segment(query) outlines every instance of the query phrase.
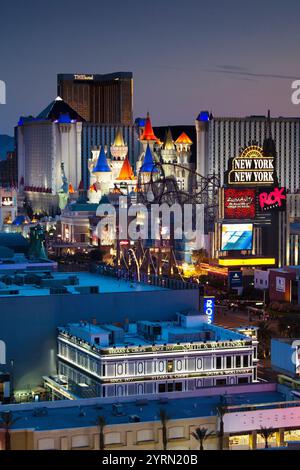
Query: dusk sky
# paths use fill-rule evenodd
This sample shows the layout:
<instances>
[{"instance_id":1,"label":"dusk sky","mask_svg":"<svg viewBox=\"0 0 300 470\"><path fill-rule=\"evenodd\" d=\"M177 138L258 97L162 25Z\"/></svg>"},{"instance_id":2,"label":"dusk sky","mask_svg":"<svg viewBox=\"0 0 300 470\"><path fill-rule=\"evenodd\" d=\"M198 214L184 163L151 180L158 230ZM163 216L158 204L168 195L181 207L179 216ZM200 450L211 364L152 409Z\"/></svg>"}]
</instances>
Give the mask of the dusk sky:
<instances>
[{"instance_id":1,"label":"dusk sky","mask_svg":"<svg viewBox=\"0 0 300 470\"><path fill-rule=\"evenodd\" d=\"M0 53L1 60L0 79L5 81L7 86L7 105L0 105L0 134L13 134L13 128L20 115L35 115L56 97L56 73L106 73L118 71L132 71L134 75L134 117L143 116L149 109L154 125L191 124L201 109L209 109L217 116L264 114L269 107L273 115L300 116L300 106L291 104L291 81L300 78L299 52L300 38L300 2L296 0L253 0L247 3L236 0L216 0L212 2L199 0L152 0L148 2L133 0L53 0L46 2L35 0L1 2Z\"/></svg>"}]
</instances>

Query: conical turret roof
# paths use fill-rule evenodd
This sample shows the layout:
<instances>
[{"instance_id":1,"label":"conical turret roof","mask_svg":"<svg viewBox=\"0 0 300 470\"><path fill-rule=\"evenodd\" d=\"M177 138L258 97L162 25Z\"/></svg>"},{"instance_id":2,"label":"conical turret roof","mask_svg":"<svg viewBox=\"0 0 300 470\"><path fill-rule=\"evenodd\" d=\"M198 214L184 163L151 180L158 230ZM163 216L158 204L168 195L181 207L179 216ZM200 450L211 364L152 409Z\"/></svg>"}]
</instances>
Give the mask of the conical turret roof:
<instances>
[{"instance_id":1,"label":"conical turret roof","mask_svg":"<svg viewBox=\"0 0 300 470\"><path fill-rule=\"evenodd\" d=\"M141 167L140 172L145 173L157 172L158 170L155 165L153 157L149 144L147 144L147 146L144 158L143 163Z\"/></svg>"},{"instance_id":2,"label":"conical turret roof","mask_svg":"<svg viewBox=\"0 0 300 470\"><path fill-rule=\"evenodd\" d=\"M113 141L113 146L122 147L126 146L125 145L122 131L120 127L118 127L116 132L114 142Z\"/></svg>"},{"instance_id":3,"label":"conical turret roof","mask_svg":"<svg viewBox=\"0 0 300 470\"><path fill-rule=\"evenodd\" d=\"M39 119L44 119L54 121L58 121L62 123L68 123L73 120L78 121L85 121L67 102L65 102L62 98L58 97L48 105L37 117Z\"/></svg>"},{"instance_id":4,"label":"conical turret roof","mask_svg":"<svg viewBox=\"0 0 300 470\"><path fill-rule=\"evenodd\" d=\"M153 130L149 113L148 111L146 119L145 126L143 133L140 139L142 141L158 141L158 139L155 135Z\"/></svg>"},{"instance_id":5,"label":"conical turret roof","mask_svg":"<svg viewBox=\"0 0 300 470\"><path fill-rule=\"evenodd\" d=\"M165 139L164 144L164 149L167 150L171 150L175 149L174 140L173 142L172 134L170 128L168 128Z\"/></svg>"},{"instance_id":6,"label":"conical turret roof","mask_svg":"<svg viewBox=\"0 0 300 470\"><path fill-rule=\"evenodd\" d=\"M101 148L97 162L96 166L94 167L93 172L94 173L111 172L111 170L108 164L103 145Z\"/></svg>"},{"instance_id":7,"label":"conical turret roof","mask_svg":"<svg viewBox=\"0 0 300 470\"><path fill-rule=\"evenodd\" d=\"M119 177L116 179L121 180L130 180L134 179L134 174L128 158L128 155L124 161L124 162L120 171Z\"/></svg>"},{"instance_id":8,"label":"conical turret roof","mask_svg":"<svg viewBox=\"0 0 300 470\"><path fill-rule=\"evenodd\" d=\"M181 134L175 142L177 144L181 143L184 144L193 144L193 143L186 133L184 132L181 133Z\"/></svg>"}]
</instances>

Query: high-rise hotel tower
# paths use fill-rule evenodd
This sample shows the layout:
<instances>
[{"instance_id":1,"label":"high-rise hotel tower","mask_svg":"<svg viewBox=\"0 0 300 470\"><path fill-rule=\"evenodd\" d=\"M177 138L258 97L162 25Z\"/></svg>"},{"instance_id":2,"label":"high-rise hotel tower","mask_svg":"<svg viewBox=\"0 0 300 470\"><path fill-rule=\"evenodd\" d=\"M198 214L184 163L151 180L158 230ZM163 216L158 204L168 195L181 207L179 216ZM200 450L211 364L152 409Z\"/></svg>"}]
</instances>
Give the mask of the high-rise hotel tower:
<instances>
[{"instance_id":1,"label":"high-rise hotel tower","mask_svg":"<svg viewBox=\"0 0 300 470\"><path fill-rule=\"evenodd\" d=\"M253 143L261 144L264 140L268 130L267 117L263 116L233 117L215 117L210 113L202 110L195 121L197 134L197 170L201 175L206 176L213 173L220 178L220 184L223 185L224 181L224 175L228 168L228 160L238 155L241 149ZM276 168L279 184L292 192L295 192L300 189L300 118L284 117L270 118L271 134L274 140L277 154L276 164Z\"/></svg>"},{"instance_id":2,"label":"high-rise hotel tower","mask_svg":"<svg viewBox=\"0 0 300 470\"><path fill-rule=\"evenodd\" d=\"M99 124L120 125L131 125L133 122L133 76L131 72L118 72L104 75L88 74L58 74L57 81L58 96L60 96L88 122Z\"/></svg>"}]
</instances>

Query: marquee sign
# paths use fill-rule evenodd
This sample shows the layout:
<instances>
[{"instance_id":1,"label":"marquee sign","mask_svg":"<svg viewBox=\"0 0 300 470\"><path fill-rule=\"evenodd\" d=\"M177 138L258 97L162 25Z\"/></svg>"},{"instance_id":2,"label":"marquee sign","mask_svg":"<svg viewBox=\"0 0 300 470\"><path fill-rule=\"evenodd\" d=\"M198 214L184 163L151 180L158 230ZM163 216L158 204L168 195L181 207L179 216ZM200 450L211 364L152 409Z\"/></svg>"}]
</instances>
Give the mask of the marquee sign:
<instances>
[{"instance_id":1,"label":"marquee sign","mask_svg":"<svg viewBox=\"0 0 300 470\"><path fill-rule=\"evenodd\" d=\"M275 209L278 210L284 210L286 201L286 193L284 188L275 187L267 190L260 190L258 201L260 210L264 212L267 211L271 211Z\"/></svg>"},{"instance_id":2,"label":"marquee sign","mask_svg":"<svg viewBox=\"0 0 300 470\"><path fill-rule=\"evenodd\" d=\"M224 219L251 219L255 218L255 205L256 193L255 189L242 189L224 188Z\"/></svg>"},{"instance_id":3,"label":"marquee sign","mask_svg":"<svg viewBox=\"0 0 300 470\"><path fill-rule=\"evenodd\" d=\"M211 297L205 296L203 298L203 313L208 316L207 323L209 324L213 323L214 318L215 302L215 297Z\"/></svg>"},{"instance_id":4,"label":"marquee sign","mask_svg":"<svg viewBox=\"0 0 300 470\"><path fill-rule=\"evenodd\" d=\"M79 74L74 74L74 80L94 80L94 76L93 75Z\"/></svg>"},{"instance_id":5,"label":"marquee sign","mask_svg":"<svg viewBox=\"0 0 300 470\"><path fill-rule=\"evenodd\" d=\"M254 145L246 148L239 156L235 157L229 161L228 181L228 185L247 186L274 185L276 182L274 156L267 156L263 155L263 149L258 146Z\"/></svg>"}]
</instances>

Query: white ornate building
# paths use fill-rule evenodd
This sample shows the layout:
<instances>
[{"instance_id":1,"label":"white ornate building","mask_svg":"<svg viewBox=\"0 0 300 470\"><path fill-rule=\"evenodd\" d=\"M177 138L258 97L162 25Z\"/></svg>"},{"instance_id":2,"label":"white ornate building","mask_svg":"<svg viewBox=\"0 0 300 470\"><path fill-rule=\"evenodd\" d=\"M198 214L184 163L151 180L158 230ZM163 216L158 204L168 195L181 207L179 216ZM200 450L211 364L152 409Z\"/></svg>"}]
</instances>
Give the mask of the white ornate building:
<instances>
[{"instance_id":1,"label":"white ornate building","mask_svg":"<svg viewBox=\"0 0 300 470\"><path fill-rule=\"evenodd\" d=\"M128 146L124 141L124 140L121 128L118 128L114 141L108 149L105 149L104 146L92 150L92 155L88 163L90 175L90 185L88 193L89 202L98 203L101 197L117 190L125 190L125 193L130 193L136 187L137 181L130 164L128 157Z\"/></svg>"},{"instance_id":2,"label":"white ornate building","mask_svg":"<svg viewBox=\"0 0 300 470\"><path fill-rule=\"evenodd\" d=\"M65 376L70 385L83 384L90 389L92 394L104 397L136 396L177 392L186 392L208 387L251 383L257 381L257 342L256 338L207 323L207 316L194 312L177 314L177 320L167 322L139 321L133 324L125 323L124 328L110 324L100 325L83 322L59 328L58 339L58 370L60 375Z\"/></svg>"},{"instance_id":3,"label":"white ornate building","mask_svg":"<svg viewBox=\"0 0 300 470\"><path fill-rule=\"evenodd\" d=\"M17 130L17 148L18 166L19 192L27 196L36 212L44 211L49 212L58 205L57 196L61 186L61 164L63 163L67 179L72 184L74 188L78 188L81 180L81 147L82 119L65 101L58 97L35 118L31 116L20 119Z\"/></svg>"}]
</instances>

